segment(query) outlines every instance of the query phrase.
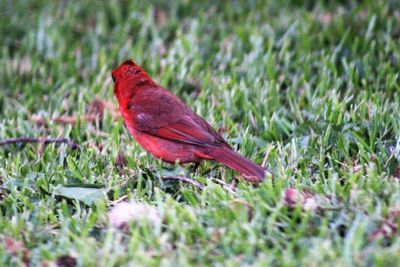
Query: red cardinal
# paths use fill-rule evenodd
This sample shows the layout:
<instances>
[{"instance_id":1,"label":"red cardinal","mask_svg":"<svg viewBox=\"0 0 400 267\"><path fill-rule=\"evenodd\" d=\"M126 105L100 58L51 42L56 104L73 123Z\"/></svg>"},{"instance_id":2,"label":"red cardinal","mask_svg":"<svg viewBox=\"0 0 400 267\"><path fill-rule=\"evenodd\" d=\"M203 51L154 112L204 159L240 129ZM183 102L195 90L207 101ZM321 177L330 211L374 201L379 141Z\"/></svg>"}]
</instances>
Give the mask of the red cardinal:
<instances>
[{"instance_id":1,"label":"red cardinal","mask_svg":"<svg viewBox=\"0 0 400 267\"><path fill-rule=\"evenodd\" d=\"M261 182L267 174L267 170L235 152L221 136L202 118L196 114L184 103L177 97L152 80L145 71L131 60L128 60L112 71L112 77L115 83L114 88L114 93L119 103L119 110L129 131L140 145L153 155L169 163L193 163L197 165L204 159L217 161L241 173L248 181L256 183Z\"/></svg>"}]
</instances>

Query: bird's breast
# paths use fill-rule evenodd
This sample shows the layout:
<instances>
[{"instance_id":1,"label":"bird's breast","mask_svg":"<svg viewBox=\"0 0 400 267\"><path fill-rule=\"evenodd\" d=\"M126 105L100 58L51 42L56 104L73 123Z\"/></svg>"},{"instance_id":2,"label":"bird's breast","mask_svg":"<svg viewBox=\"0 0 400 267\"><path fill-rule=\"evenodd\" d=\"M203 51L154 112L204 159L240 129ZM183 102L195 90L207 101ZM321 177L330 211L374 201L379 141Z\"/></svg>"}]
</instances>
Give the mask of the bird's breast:
<instances>
[{"instance_id":1,"label":"bird's breast","mask_svg":"<svg viewBox=\"0 0 400 267\"><path fill-rule=\"evenodd\" d=\"M134 128L127 125L129 131L137 142L146 150L154 156L167 162L172 163L181 162L179 163L200 162L201 160L196 154L196 149L193 145L180 143L164 139L139 131Z\"/></svg>"}]
</instances>

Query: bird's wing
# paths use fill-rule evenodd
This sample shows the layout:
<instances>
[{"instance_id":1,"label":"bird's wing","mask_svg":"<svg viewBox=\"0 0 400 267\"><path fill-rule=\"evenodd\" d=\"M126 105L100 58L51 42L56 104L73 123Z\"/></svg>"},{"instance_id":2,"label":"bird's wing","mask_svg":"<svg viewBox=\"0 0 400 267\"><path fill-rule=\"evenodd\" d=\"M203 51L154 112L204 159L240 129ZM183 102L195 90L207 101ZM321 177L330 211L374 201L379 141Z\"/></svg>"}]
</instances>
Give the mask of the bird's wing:
<instances>
[{"instance_id":1,"label":"bird's wing","mask_svg":"<svg viewBox=\"0 0 400 267\"><path fill-rule=\"evenodd\" d=\"M135 129L161 138L177 142L203 146L205 145L214 146L222 143L226 144L222 137L204 120L192 111L178 98L165 89L159 89L155 90L147 90L137 95L127 103L130 109L126 109L125 113L133 123L132 124Z\"/></svg>"}]
</instances>

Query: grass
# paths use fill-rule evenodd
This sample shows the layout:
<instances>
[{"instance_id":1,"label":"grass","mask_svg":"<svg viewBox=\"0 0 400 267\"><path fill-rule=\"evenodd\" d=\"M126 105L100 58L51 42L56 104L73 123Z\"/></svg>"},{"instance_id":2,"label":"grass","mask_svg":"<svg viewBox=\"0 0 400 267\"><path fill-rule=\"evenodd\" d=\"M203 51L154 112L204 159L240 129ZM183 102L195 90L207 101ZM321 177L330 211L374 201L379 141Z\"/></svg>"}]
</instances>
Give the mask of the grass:
<instances>
[{"instance_id":1,"label":"grass","mask_svg":"<svg viewBox=\"0 0 400 267\"><path fill-rule=\"evenodd\" d=\"M234 266L396 266L400 260L399 216L400 212L400 78L400 5L395 0L340 1L328 4L316 1L222 1L220 2L172 1L149 3L145 1L117 1L112 3L89 1L0 1L0 32L0 139L19 137L69 137L81 146L77 151L63 145L18 144L0 147L0 242L0 266L43 265L70 259L80 266L121 266L133 264L141 266L197 265ZM202 192L192 185L159 181L160 172L178 174L182 168L165 166L143 151L128 134L121 119L115 118L109 109L96 121L84 120L95 99L115 102L110 71L126 58L132 58L146 69L154 79L180 97L215 127L223 129L225 138L242 154L269 168L276 176L255 187L240 181L234 195L210 179L214 177L231 184L237 174L215 163L202 163L200 175L190 174L206 187ZM122 196L156 210L162 220L132 222L124 231L110 226L107 214L111 206ZM64 185L97 185L99 190L88 205L86 197L73 193L67 198ZM76 123L58 123L54 118L68 115L75 119Z\"/></svg>"}]
</instances>

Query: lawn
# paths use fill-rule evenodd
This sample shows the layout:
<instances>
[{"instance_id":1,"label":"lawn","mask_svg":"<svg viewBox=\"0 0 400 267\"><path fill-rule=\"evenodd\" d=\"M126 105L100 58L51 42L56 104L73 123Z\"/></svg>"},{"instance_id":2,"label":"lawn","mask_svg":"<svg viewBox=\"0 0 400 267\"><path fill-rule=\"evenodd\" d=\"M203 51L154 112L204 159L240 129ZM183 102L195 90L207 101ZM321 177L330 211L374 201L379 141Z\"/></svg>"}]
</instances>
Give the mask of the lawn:
<instances>
[{"instance_id":1,"label":"lawn","mask_svg":"<svg viewBox=\"0 0 400 267\"><path fill-rule=\"evenodd\" d=\"M0 146L0 266L322 266L396 266L400 260L400 2L395 0L339 1L188 1L81 1L4 1L0 2L0 141L12 138L38 138L36 143L19 142ZM234 171L213 162L204 162L196 173L190 166L182 167L163 164L141 148L128 133L118 112L111 76L112 69L131 57L158 82L178 96L219 131L237 151L270 170L275 175L256 186L244 182ZM190 178L198 184L167 180L166 176ZM44 143L44 138L68 138L69 143Z\"/></svg>"}]
</instances>

